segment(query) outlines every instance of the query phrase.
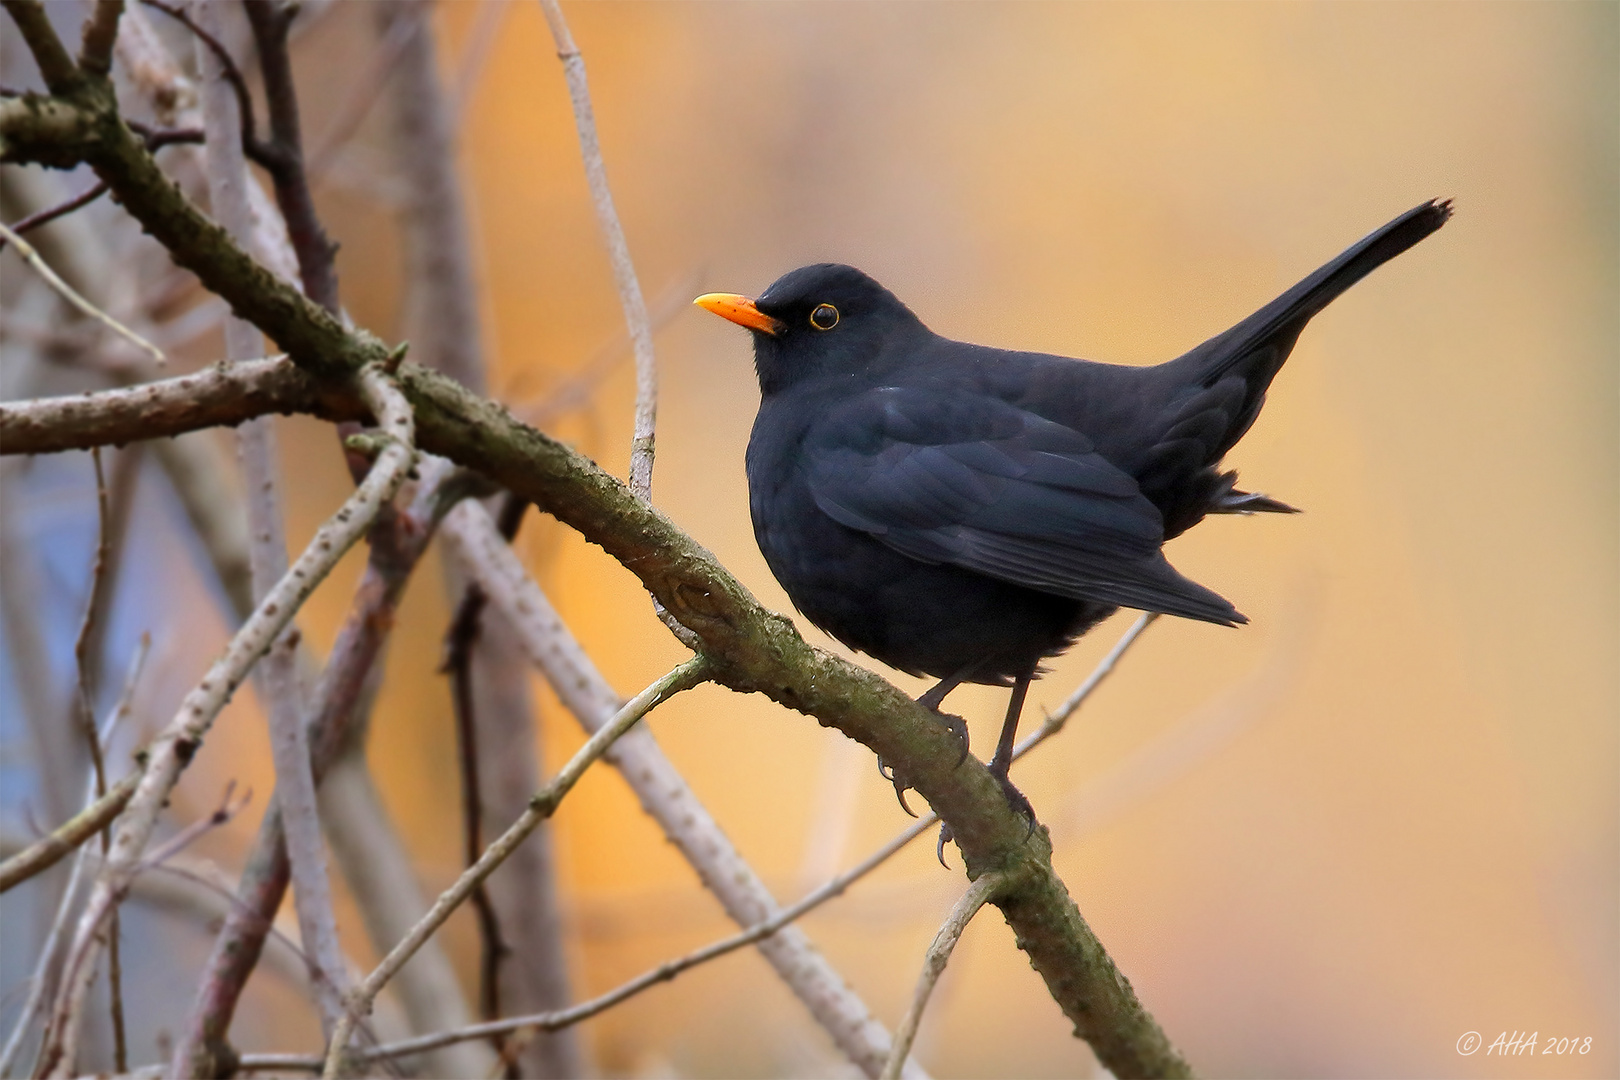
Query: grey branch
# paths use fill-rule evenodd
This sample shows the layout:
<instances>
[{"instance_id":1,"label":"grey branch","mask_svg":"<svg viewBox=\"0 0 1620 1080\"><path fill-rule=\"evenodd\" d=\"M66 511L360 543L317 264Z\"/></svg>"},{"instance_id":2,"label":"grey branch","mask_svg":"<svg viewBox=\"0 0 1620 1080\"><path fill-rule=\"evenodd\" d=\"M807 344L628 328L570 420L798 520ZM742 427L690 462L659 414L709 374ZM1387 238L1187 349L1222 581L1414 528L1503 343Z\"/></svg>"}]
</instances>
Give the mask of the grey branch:
<instances>
[{"instance_id":1,"label":"grey branch","mask_svg":"<svg viewBox=\"0 0 1620 1080\"><path fill-rule=\"evenodd\" d=\"M652 332L646 306L609 188L597 132L583 58L575 44L556 0L539 0L563 65L593 204L608 252L636 359L637 391L629 486L639 497L650 501L655 449L657 378Z\"/></svg>"},{"instance_id":2,"label":"grey branch","mask_svg":"<svg viewBox=\"0 0 1620 1080\"><path fill-rule=\"evenodd\" d=\"M992 871L977 878L953 907L927 951L923 969L906 1014L897 1030L890 1057L881 1075L884 1080L896 1080L901 1074L901 1067L917 1033L924 1010L956 944L968 923L981 908L1007 886L1007 878L1000 872Z\"/></svg>"},{"instance_id":3,"label":"grey branch","mask_svg":"<svg viewBox=\"0 0 1620 1080\"><path fill-rule=\"evenodd\" d=\"M49 1076L71 1076L83 1001L94 975L97 957L105 942L105 920L135 873L166 799L224 704L310 594L346 550L362 537L367 526L403 481L414 456L410 407L382 373L369 367L360 373L359 388L395 440L379 459L358 491L316 534L307 549L236 634L227 649L183 701L180 710L150 746L147 769L117 829L108 859L78 924L54 1015L51 1043L40 1073Z\"/></svg>"},{"instance_id":4,"label":"grey branch","mask_svg":"<svg viewBox=\"0 0 1620 1080\"><path fill-rule=\"evenodd\" d=\"M350 995L346 1013L328 1047L324 1076L339 1076L347 1041L357 1019L369 1012L371 1004L384 985L471 894L545 819L549 818L591 764L601 758L613 744L653 708L674 695L708 680L710 664L702 655L686 661L650 685L620 709L613 719L596 733L532 799L527 809L434 904L432 908Z\"/></svg>"}]
</instances>

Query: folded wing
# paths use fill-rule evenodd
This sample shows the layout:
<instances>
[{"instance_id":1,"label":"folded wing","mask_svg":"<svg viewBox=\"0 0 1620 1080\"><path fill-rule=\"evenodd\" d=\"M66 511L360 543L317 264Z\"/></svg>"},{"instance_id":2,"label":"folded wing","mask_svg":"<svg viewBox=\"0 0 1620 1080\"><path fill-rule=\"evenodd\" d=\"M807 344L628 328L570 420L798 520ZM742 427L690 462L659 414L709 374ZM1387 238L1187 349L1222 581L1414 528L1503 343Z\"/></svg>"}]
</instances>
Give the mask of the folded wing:
<instances>
[{"instance_id":1,"label":"folded wing","mask_svg":"<svg viewBox=\"0 0 1620 1080\"><path fill-rule=\"evenodd\" d=\"M1085 435L994 398L947 390L883 387L840 404L814 426L805 447L807 476L818 508L841 524L867 533L898 552L927 563L953 565L1041 592L1226 624L1246 621L1227 600L1177 573L1159 550L1164 537L1162 517L1131 477L1101 456Z\"/></svg>"}]
</instances>

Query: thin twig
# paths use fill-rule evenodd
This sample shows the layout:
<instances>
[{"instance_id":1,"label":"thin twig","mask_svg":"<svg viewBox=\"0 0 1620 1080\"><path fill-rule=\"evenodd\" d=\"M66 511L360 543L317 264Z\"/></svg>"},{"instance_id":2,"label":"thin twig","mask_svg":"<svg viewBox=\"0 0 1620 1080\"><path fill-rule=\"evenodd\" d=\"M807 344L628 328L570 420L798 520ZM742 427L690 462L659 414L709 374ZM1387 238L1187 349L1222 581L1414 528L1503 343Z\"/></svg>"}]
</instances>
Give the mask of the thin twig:
<instances>
[{"instance_id":1,"label":"thin twig","mask_svg":"<svg viewBox=\"0 0 1620 1080\"><path fill-rule=\"evenodd\" d=\"M636 359L637 388L629 486L641 498L650 501L655 449L657 378L652 333L643 296L607 180L583 60L556 0L539 0L563 67L573 108L586 174L599 224L608 252Z\"/></svg>"},{"instance_id":2,"label":"thin twig","mask_svg":"<svg viewBox=\"0 0 1620 1080\"><path fill-rule=\"evenodd\" d=\"M0 1076L7 1076L22 1045L23 1037L45 1007L50 987L50 976L86 868L89 849L80 842L69 877L30 979L27 999L0 1053ZM143 634L128 669L118 701L100 732L100 743L106 745L121 720L128 715L150 646L149 635ZM94 791L94 778L90 776L85 785L85 801L90 802ZM139 770L131 776L138 778Z\"/></svg>"},{"instance_id":3,"label":"thin twig","mask_svg":"<svg viewBox=\"0 0 1620 1080\"><path fill-rule=\"evenodd\" d=\"M316 211L304 164L298 99L288 47L288 34L297 5L285 5L273 0L246 0L244 7L257 45L269 116L270 140L265 148L269 160L263 163L274 180L275 192L299 266L305 294L330 312L338 311L338 283L335 266L336 247L328 237Z\"/></svg>"},{"instance_id":4,"label":"thin twig","mask_svg":"<svg viewBox=\"0 0 1620 1080\"><path fill-rule=\"evenodd\" d=\"M14 233L22 234L73 212L95 201L109 190L109 185L104 181L99 181L84 192L62 203L30 215L12 224L11 228ZM0 237L0 247L4 247L5 239Z\"/></svg>"},{"instance_id":5,"label":"thin twig","mask_svg":"<svg viewBox=\"0 0 1620 1080\"><path fill-rule=\"evenodd\" d=\"M473 688L473 656L482 632L482 615L488 599L475 581L467 585L447 632L441 670L450 674L462 781L465 866L473 866L484 848L482 825L486 811L479 767L479 750ZM500 964L511 950L503 934L495 906L484 883L480 883L471 897L480 930L480 1014L486 1021L501 1015ZM503 500L498 528L509 544L516 534L529 504L508 494ZM506 1050L498 1043L493 1049L504 1056Z\"/></svg>"},{"instance_id":6,"label":"thin twig","mask_svg":"<svg viewBox=\"0 0 1620 1080\"><path fill-rule=\"evenodd\" d=\"M257 137L252 97L245 79L230 52L216 36L203 28L178 4L172 5L161 0L141 0L142 4L159 11L181 23L202 43L221 65L223 76L229 83L238 103L239 121L243 151L249 158L268 168L266 148Z\"/></svg>"},{"instance_id":7,"label":"thin twig","mask_svg":"<svg viewBox=\"0 0 1620 1080\"><path fill-rule=\"evenodd\" d=\"M95 6L83 29L81 49L78 60L79 66L88 73L105 77L111 70L113 50L118 34L119 24L124 8L123 0L96 0ZM126 1066L121 1064L118 1071L126 1071Z\"/></svg>"},{"instance_id":8,"label":"thin twig","mask_svg":"<svg viewBox=\"0 0 1620 1080\"><path fill-rule=\"evenodd\" d=\"M268 713L271 748L276 774L276 800L285 832L300 936L312 966L310 974L325 1033L330 1034L338 1019L345 982L345 965L334 916L304 723L304 710L296 656L297 630L291 626L268 652L255 670L255 682ZM286 571L287 559L277 448L271 419L263 416L241 426L237 435L249 519L250 561L255 600L260 601ZM240 147L229 136L239 125L235 99L225 91L225 73L217 58L199 45L197 60L202 80L204 123L210 138L204 158L213 215L238 243L249 244L254 231L247 189L252 182ZM248 360L262 352L263 340L256 326L230 317L224 323L228 359ZM219 8L205 5L196 12L201 27L217 35Z\"/></svg>"},{"instance_id":9,"label":"thin twig","mask_svg":"<svg viewBox=\"0 0 1620 1080\"><path fill-rule=\"evenodd\" d=\"M918 1030L923 1012L958 940L969 922L979 910L1005 887L1008 879L1000 871L991 871L978 877L953 907L928 949L923 969L906 1015L896 1030L889 1058L881 1074L883 1080L897 1080Z\"/></svg>"},{"instance_id":10,"label":"thin twig","mask_svg":"<svg viewBox=\"0 0 1620 1080\"><path fill-rule=\"evenodd\" d=\"M161 865L193 843L203 835L230 822L250 803L252 796L251 790L245 792L241 798L233 801L235 781L227 781L218 806L207 816L190 823L170 837L165 842L142 857L141 869L149 869Z\"/></svg>"},{"instance_id":11,"label":"thin twig","mask_svg":"<svg viewBox=\"0 0 1620 1080\"><path fill-rule=\"evenodd\" d=\"M108 792L104 758L94 716L94 697L99 679L100 626L105 624L113 575L113 525L100 447L91 449L96 485L97 539L84 611L74 648L76 673L76 715L86 742L92 767L95 795L102 799ZM109 1011L114 1040L116 1070L127 1071L128 1050L123 1005L119 911L115 908L109 915L108 948ZM111 842L104 831L99 839L104 856Z\"/></svg>"},{"instance_id":12,"label":"thin twig","mask_svg":"<svg viewBox=\"0 0 1620 1080\"><path fill-rule=\"evenodd\" d=\"M78 814L28 847L0 863L0 894L48 869L106 827L123 809L132 795L139 778L139 771L127 775Z\"/></svg>"},{"instance_id":13,"label":"thin twig","mask_svg":"<svg viewBox=\"0 0 1620 1080\"><path fill-rule=\"evenodd\" d=\"M314 697L309 728L312 773L319 786L342 748L356 737L356 730L364 725L373 697L368 690L392 629L401 594L449 502L442 496L453 471L440 459L429 459L419 468L422 474L409 511L399 516L400 526L383 535L373 530L367 566L347 618L336 639ZM291 877L280 813L272 806L265 816L239 878L236 901L217 938L197 988L195 1003L177 1041L170 1067L174 1075L216 1075L235 1057L225 1041L240 996L267 940ZM421 1012L443 1015L444 1005L412 992L408 979L425 979L421 955L396 984L412 1024L423 1031ZM453 987L453 976L443 981Z\"/></svg>"},{"instance_id":14,"label":"thin twig","mask_svg":"<svg viewBox=\"0 0 1620 1080\"><path fill-rule=\"evenodd\" d=\"M350 995L347 1012L329 1046L323 1075L338 1076L355 1019L368 1013L373 1000L387 982L488 875L493 872L540 823L552 815L586 770L654 707L673 696L708 680L710 664L701 654L686 661L650 685L623 706L609 723L593 734L586 743L531 800L528 808L435 903L426 915Z\"/></svg>"},{"instance_id":15,"label":"thin twig","mask_svg":"<svg viewBox=\"0 0 1620 1080\"><path fill-rule=\"evenodd\" d=\"M480 616L487 600L478 585L470 584L464 592L446 636L442 671L450 676L462 796L464 864L469 867L475 864L484 847L482 825L484 811L478 765L478 751L471 671L472 653L480 632ZM483 1018L490 1019L500 1015L498 965L507 948L487 889L481 881L470 898L477 917L480 940L479 1008Z\"/></svg>"},{"instance_id":16,"label":"thin twig","mask_svg":"<svg viewBox=\"0 0 1620 1080\"><path fill-rule=\"evenodd\" d=\"M100 323L146 352L160 365L166 365L167 359L160 349L92 304L70 286L48 266L33 247L8 226L0 223L0 236L10 242L21 256L61 295L78 310Z\"/></svg>"},{"instance_id":17,"label":"thin twig","mask_svg":"<svg viewBox=\"0 0 1620 1080\"><path fill-rule=\"evenodd\" d=\"M622 704L538 586L497 533L484 507L470 502L458 507L446 520L442 536L473 579L478 580L512 626L530 662L544 674L562 702L588 732L597 730ZM644 809L653 817L740 927L751 927L781 911L774 897L645 728L637 730L618 743L609 759L636 794ZM760 940L759 950L848 1058L873 1076L886 1058L890 1039L864 1002L800 930L790 927Z\"/></svg>"},{"instance_id":18,"label":"thin twig","mask_svg":"<svg viewBox=\"0 0 1620 1080\"><path fill-rule=\"evenodd\" d=\"M97 522L97 545L94 553L84 610L74 648L76 672L76 717L88 748L97 797L105 796L107 789L105 768L94 717L94 671L89 655L98 617L104 608L103 594L106 588L112 545L109 501L100 447L91 450L96 486Z\"/></svg>"},{"instance_id":19,"label":"thin twig","mask_svg":"<svg viewBox=\"0 0 1620 1080\"><path fill-rule=\"evenodd\" d=\"M1143 612L1125 632L1084 681L1055 710L1048 714L1042 727L1025 739L1014 752L1015 760L1046 739L1058 733L1103 680L1111 674L1121 657L1159 616L1158 612Z\"/></svg>"},{"instance_id":20,"label":"thin twig","mask_svg":"<svg viewBox=\"0 0 1620 1080\"><path fill-rule=\"evenodd\" d=\"M511 1017L384 1044L352 1053L351 1059L361 1064L427 1052L460 1042L476 1040L531 1029L553 1032L583 1022L650 988L672 979L688 970L774 936L822 904L843 894L852 884L875 869L904 846L927 831L931 822L918 822L857 865L767 918L741 931L662 964L597 997L565 1009ZM276 1054L250 1054L241 1056L240 1066L245 1072L284 1068L317 1071L324 1061L319 1057Z\"/></svg>"},{"instance_id":21,"label":"thin twig","mask_svg":"<svg viewBox=\"0 0 1620 1080\"><path fill-rule=\"evenodd\" d=\"M411 446L414 427L409 405L381 371L368 367L359 374L359 389L392 439L359 489L317 533L301 556L235 635L227 649L185 699L177 715L150 745L147 771L118 827L109 858L80 920L59 994L51 1040L40 1071L46 1076L72 1073L82 1004L93 976L107 913L128 886L170 791L228 698L344 552L364 535L366 528L403 481L414 456Z\"/></svg>"}]
</instances>

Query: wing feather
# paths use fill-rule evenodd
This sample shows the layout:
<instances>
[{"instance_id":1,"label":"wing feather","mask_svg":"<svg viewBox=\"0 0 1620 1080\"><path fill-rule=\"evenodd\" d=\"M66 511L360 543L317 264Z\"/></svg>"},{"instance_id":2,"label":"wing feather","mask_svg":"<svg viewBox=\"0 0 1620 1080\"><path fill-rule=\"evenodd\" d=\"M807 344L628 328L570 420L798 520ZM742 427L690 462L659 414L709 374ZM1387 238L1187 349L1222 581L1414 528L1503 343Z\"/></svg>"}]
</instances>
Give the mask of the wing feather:
<instances>
[{"instance_id":1,"label":"wing feather","mask_svg":"<svg viewBox=\"0 0 1620 1080\"><path fill-rule=\"evenodd\" d=\"M954 565L1038 591L1223 623L1243 621L1228 601L1178 574L1162 556L1163 521L1131 476L1102 457L1085 435L994 398L946 390L882 387L839 405L813 428L805 447L807 476L818 508L843 525L868 533L896 551L923 562Z\"/></svg>"}]
</instances>

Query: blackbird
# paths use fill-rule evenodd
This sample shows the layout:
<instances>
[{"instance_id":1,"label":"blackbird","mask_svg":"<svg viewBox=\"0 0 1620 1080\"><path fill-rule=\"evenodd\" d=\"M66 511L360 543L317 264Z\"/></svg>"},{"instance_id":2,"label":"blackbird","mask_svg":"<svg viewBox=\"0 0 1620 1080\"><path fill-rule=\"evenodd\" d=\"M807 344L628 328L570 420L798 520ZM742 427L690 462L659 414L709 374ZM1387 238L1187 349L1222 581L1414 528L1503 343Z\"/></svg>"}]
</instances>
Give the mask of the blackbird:
<instances>
[{"instance_id":1,"label":"blackbird","mask_svg":"<svg viewBox=\"0 0 1620 1080\"><path fill-rule=\"evenodd\" d=\"M1237 489L1235 472L1220 470L1220 460L1255 421L1268 388L1307 322L1356 281L1440 228L1452 214L1449 200L1424 203L1378 229L1246 319L1169 362L1154 366L1119 366L969 344L937 336L894 295L855 267L828 263L791 270L756 297L708 293L694 303L751 330L762 400L745 457L753 525L764 558L799 612L836 639L899 670L941 680L919 700L936 712L947 693L964 682L1012 686L1011 700L990 769L1023 807L1007 779L1021 707L1040 665L1121 606L1233 626L1247 621L1227 599L1177 573L1160 547L1210 514L1293 511L1285 503Z\"/></svg>"}]
</instances>

